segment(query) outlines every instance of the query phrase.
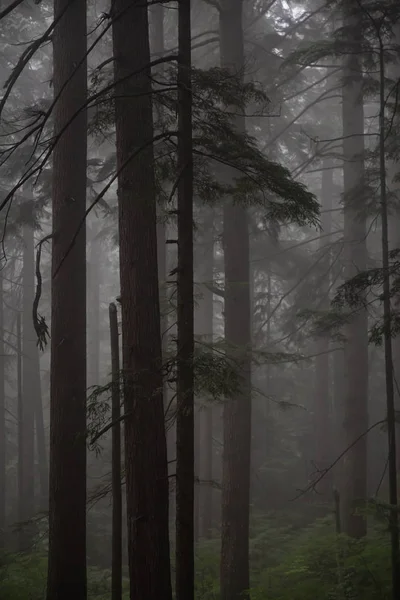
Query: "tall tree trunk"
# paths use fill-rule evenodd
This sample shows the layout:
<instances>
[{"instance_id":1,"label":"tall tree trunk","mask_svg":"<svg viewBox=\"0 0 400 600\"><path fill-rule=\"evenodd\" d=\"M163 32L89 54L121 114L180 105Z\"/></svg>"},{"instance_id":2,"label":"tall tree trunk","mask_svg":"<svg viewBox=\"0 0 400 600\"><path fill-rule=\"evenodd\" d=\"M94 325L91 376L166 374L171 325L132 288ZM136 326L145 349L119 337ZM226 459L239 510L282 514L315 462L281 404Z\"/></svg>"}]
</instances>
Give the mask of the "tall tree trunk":
<instances>
[{"instance_id":1,"label":"tall tree trunk","mask_svg":"<svg viewBox=\"0 0 400 600\"><path fill-rule=\"evenodd\" d=\"M40 511L45 512L48 508L48 490L49 484L48 459L46 443L46 438L44 420L44 413L43 408L39 350L36 345L32 359L33 360L34 388L35 392L34 397L35 403L34 408L36 444L38 463L38 468L40 491Z\"/></svg>"},{"instance_id":2,"label":"tall tree trunk","mask_svg":"<svg viewBox=\"0 0 400 600\"><path fill-rule=\"evenodd\" d=\"M200 484L199 506L200 518L200 536L210 537L213 524L213 497L212 493L213 465L213 408L212 404L207 404L200 413L200 451L199 462ZM200 265L199 276L200 291L202 295L197 312L196 311L198 321L197 332L201 336L201 340L207 344L212 344L213 338L213 292L209 289L213 281L214 246L213 219L213 211L205 217L203 228L203 249L199 261Z\"/></svg>"},{"instance_id":3,"label":"tall tree trunk","mask_svg":"<svg viewBox=\"0 0 400 600\"><path fill-rule=\"evenodd\" d=\"M344 233L345 255L345 281L365 270L367 262L364 163L364 134L363 77L359 54L355 51L345 59L342 114L343 118ZM346 328L345 361L345 380L346 384L344 413L344 448L348 447L368 428L368 319L366 310L360 309ZM367 490L367 444L365 434L345 455L343 463L343 480L340 492L342 514L341 519L343 532L355 538L362 538L366 533L366 516L355 512L365 502ZM348 15L344 14L345 24L350 25ZM358 23L353 23L356 32Z\"/></svg>"},{"instance_id":4,"label":"tall tree trunk","mask_svg":"<svg viewBox=\"0 0 400 600\"><path fill-rule=\"evenodd\" d=\"M332 459L332 434L330 383L330 356L329 351L330 341L328 335L318 338L316 345L315 378L315 425L314 429L316 437L315 456L315 462L322 471L328 467ZM330 252L332 221L333 171L331 159L324 159L323 164L321 194L321 200L322 218L321 223L322 227L320 243L320 252L324 254L320 264L323 278L319 286L320 298L319 310L328 311L330 306L329 290L330 280L331 250ZM319 491L331 499L332 478L330 472L322 479Z\"/></svg>"},{"instance_id":5,"label":"tall tree trunk","mask_svg":"<svg viewBox=\"0 0 400 600\"><path fill-rule=\"evenodd\" d=\"M113 425L112 432L112 536L112 579L111 592L112 600L121 600L122 596L122 501L121 478L121 431L120 418L121 414L120 405L120 372L118 318L116 305L112 302L109 307L110 336L112 371L112 421Z\"/></svg>"},{"instance_id":6,"label":"tall tree trunk","mask_svg":"<svg viewBox=\"0 0 400 600\"><path fill-rule=\"evenodd\" d=\"M90 250L88 268L88 309L87 314L88 324L87 331L88 329L87 353L88 357L87 372L87 386L89 387L100 384L100 269L101 247L100 241L97 237L98 231L97 223L93 223L91 230Z\"/></svg>"},{"instance_id":7,"label":"tall tree trunk","mask_svg":"<svg viewBox=\"0 0 400 600\"><path fill-rule=\"evenodd\" d=\"M157 259L156 198L153 148L151 142L153 135L148 21L147 6L139 0L116 0L112 6L116 101L115 106L117 149L119 222L120 245L120 273L123 349L125 424L125 453L130 589L131 600L167 600L172 598L168 528L168 472L162 386L162 359Z\"/></svg>"},{"instance_id":8,"label":"tall tree trunk","mask_svg":"<svg viewBox=\"0 0 400 600\"><path fill-rule=\"evenodd\" d=\"M191 0L181 0L179 4L178 21L178 164L178 252L177 279L177 365L176 485L176 600L192 600L194 596L194 403L194 371L193 367L194 353L193 244L193 164L192 119L191 54Z\"/></svg>"},{"instance_id":9,"label":"tall tree trunk","mask_svg":"<svg viewBox=\"0 0 400 600\"><path fill-rule=\"evenodd\" d=\"M5 358L4 335L4 323L3 278L0 272L0 551L5 548L6 511L6 455L7 445L6 430L5 382Z\"/></svg>"},{"instance_id":10,"label":"tall tree trunk","mask_svg":"<svg viewBox=\"0 0 400 600\"><path fill-rule=\"evenodd\" d=\"M18 311L16 326L17 350L17 410L18 432L18 467L17 472L18 486L18 521L21 525L24 520L24 503L22 491L23 489L23 456L24 452L22 422L23 424L23 406L22 383L22 313ZM18 545L18 551L23 547L24 543L22 525L19 526Z\"/></svg>"},{"instance_id":11,"label":"tall tree trunk","mask_svg":"<svg viewBox=\"0 0 400 600\"><path fill-rule=\"evenodd\" d=\"M35 510L34 483L34 475L35 471L34 464L35 452L34 443L35 439L34 430L35 396L38 392L37 387L37 375L34 358L36 347L36 337L32 317L32 310L34 294L34 232L32 226L27 224L23 228L23 301L22 324L22 414L21 432L22 438L22 489L20 490L22 507L22 517L23 525L20 538L20 551L26 551L31 547L33 540L33 528L28 523L34 515ZM32 207L32 201L28 201L20 208L26 212L26 222L31 222L33 217Z\"/></svg>"},{"instance_id":12,"label":"tall tree trunk","mask_svg":"<svg viewBox=\"0 0 400 600\"><path fill-rule=\"evenodd\" d=\"M87 596L86 565L86 229L81 226L86 206L87 113L84 108L87 95L87 65L85 56L87 47L86 0L54 0L54 17L57 23L53 34L54 94L58 98L54 109L54 133L56 137L65 126L67 128L53 150L53 210L51 362L50 411L50 475L49 498L49 551L47 600L85 600ZM79 232L71 247L71 243L80 226Z\"/></svg>"},{"instance_id":13,"label":"tall tree trunk","mask_svg":"<svg viewBox=\"0 0 400 600\"><path fill-rule=\"evenodd\" d=\"M385 372L387 419L388 446L389 501L392 508L390 514L391 554L392 580L392 599L397 600L400 596L400 559L399 536L397 468L396 459L396 418L393 367L392 333L391 281L389 271L391 263L389 240L387 179L386 174L386 132L385 121L387 100L385 86L385 49L382 34L378 34L379 50L379 75L380 90L379 97L380 103L379 126L380 204L381 212L382 244L383 294L384 344L385 358Z\"/></svg>"},{"instance_id":14,"label":"tall tree trunk","mask_svg":"<svg viewBox=\"0 0 400 600\"><path fill-rule=\"evenodd\" d=\"M23 348L24 364L23 385L24 403L27 407L29 421L26 425L30 431L28 435L30 452L33 448L33 421L35 425L36 443L40 492L39 509L46 512L48 505L48 462L46 444L41 387L40 359L39 350L36 341L36 334L33 324L32 313L35 291L35 262L34 233L32 227L25 224L23 233L24 245L23 262L24 266L23 287ZM22 208L25 212L25 222L33 222L34 217L33 210L33 201L27 201ZM29 457L27 467L31 469L33 457ZM31 485L33 485L33 475Z\"/></svg>"},{"instance_id":15,"label":"tall tree trunk","mask_svg":"<svg viewBox=\"0 0 400 600\"><path fill-rule=\"evenodd\" d=\"M234 395L226 400L224 410L222 510L221 586L221 600L234 600L243 598L250 586L249 575L249 526L251 430L251 340L249 242L248 217L246 209L226 198L223 216L224 222L223 239L225 274L225 340L228 348L227 353L231 355L239 369L241 378L240 387ZM242 0L223 0L220 5L219 23L221 66L230 70L239 81L243 81L244 59L244 52L242 18ZM234 124L239 131L245 131L245 121L243 116L236 116Z\"/></svg>"},{"instance_id":16,"label":"tall tree trunk","mask_svg":"<svg viewBox=\"0 0 400 600\"><path fill-rule=\"evenodd\" d=\"M165 220L163 207L158 204L157 233L157 253L159 288L160 299L163 364L165 363L168 351L169 329L168 308L167 265L168 260L167 245L168 226ZM174 407L170 407L170 399L169 388L165 376L163 389L164 397L164 404L166 411L166 420L168 424L167 435L167 449L169 477L170 483L174 482L176 447L176 434L175 419L170 417L174 411ZM164 7L162 3L153 4L151 11L152 19L152 50L155 59L159 59L165 54L164 33ZM169 499L169 516L174 522L175 510L175 484L170 486ZM158 81L163 81L165 68L162 63L153 68ZM157 89L158 87L154 81L153 88ZM156 110L161 111L160 104Z\"/></svg>"}]
</instances>

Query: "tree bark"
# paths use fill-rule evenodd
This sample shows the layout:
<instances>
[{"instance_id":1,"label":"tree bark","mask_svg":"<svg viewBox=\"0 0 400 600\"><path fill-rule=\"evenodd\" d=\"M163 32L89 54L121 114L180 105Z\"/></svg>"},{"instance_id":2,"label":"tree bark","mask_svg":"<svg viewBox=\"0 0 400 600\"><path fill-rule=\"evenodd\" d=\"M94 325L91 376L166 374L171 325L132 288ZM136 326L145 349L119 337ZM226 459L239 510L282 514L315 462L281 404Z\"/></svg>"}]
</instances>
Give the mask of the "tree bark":
<instances>
[{"instance_id":1,"label":"tree bark","mask_svg":"<svg viewBox=\"0 0 400 600\"><path fill-rule=\"evenodd\" d=\"M116 305L112 302L109 307L110 335L112 374L112 421L114 425L112 429L112 535L112 577L111 594L112 600L121 600L122 596L122 501L121 478L121 431L120 418L121 414L120 403L120 371L119 348L118 318Z\"/></svg>"},{"instance_id":2,"label":"tree bark","mask_svg":"<svg viewBox=\"0 0 400 600\"><path fill-rule=\"evenodd\" d=\"M220 575L222 600L234 600L243 599L250 587L249 574L250 457L251 451L251 336L249 246L248 215L244 208L226 198L223 211L224 228L223 239L225 274L225 341L227 345L227 354L235 360L241 378L240 387L234 395L226 400L224 408L222 503L222 527L221 566ZM244 52L241 0L223 0L220 4L220 16L219 21L221 66L230 70L234 76L243 82ZM245 121L243 116L235 116L234 126L240 131L245 131Z\"/></svg>"},{"instance_id":3,"label":"tree bark","mask_svg":"<svg viewBox=\"0 0 400 600\"><path fill-rule=\"evenodd\" d=\"M345 281L365 270L367 264L365 198L364 161L364 135L363 78L359 54L355 51L345 59L342 113L343 117L343 143L344 211ZM344 441L344 449L351 445L368 428L368 318L366 309L360 309L346 328L345 361L345 372ZM364 504L367 491L367 445L365 435L346 454L343 461L343 479L340 494L342 515L341 519L343 532L355 538L362 538L366 533L366 517L360 514L355 514L356 509ZM360 30L354 22L354 31ZM345 12L345 23L348 16Z\"/></svg>"},{"instance_id":4,"label":"tree bark","mask_svg":"<svg viewBox=\"0 0 400 600\"><path fill-rule=\"evenodd\" d=\"M18 486L18 521L21 525L24 520L24 503L22 491L23 489L23 457L24 451L22 426L23 418L23 406L22 383L22 316L21 312L18 312L16 326L17 350L17 410L18 432L18 468L17 472ZM23 533L22 526L20 526L18 534L18 552L24 544Z\"/></svg>"},{"instance_id":5,"label":"tree bark","mask_svg":"<svg viewBox=\"0 0 400 600\"><path fill-rule=\"evenodd\" d=\"M52 206L53 216L51 356L50 419L49 549L47 600L87 600L86 567L86 230L83 226L71 247L71 243L84 217L86 204L87 113L84 107L87 96L87 59L86 0L54 0L54 17L57 23L53 36L53 76L54 94L58 99L54 108L54 136L67 127L55 147L53 155L53 177ZM78 115L70 123L70 119L79 111Z\"/></svg>"},{"instance_id":6,"label":"tree bark","mask_svg":"<svg viewBox=\"0 0 400 600\"><path fill-rule=\"evenodd\" d=\"M6 512L6 451L7 447L5 409L5 358L4 335L4 323L3 278L0 272L0 550L4 550L5 546Z\"/></svg>"},{"instance_id":7,"label":"tree bark","mask_svg":"<svg viewBox=\"0 0 400 600\"><path fill-rule=\"evenodd\" d=\"M193 247L193 161L192 116L191 55L191 0L180 0L178 16L178 165L177 173L179 178L177 207L178 213L178 254L177 277L177 397L176 456L176 600L192 600L194 596L194 487L195 474L194 469L194 371L193 366L194 350Z\"/></svg>"},{"instance_id":8,"label":"tree bark","mask_svg":"<svg viewBox=\"0 0 400 600\"><path fill-rule=\"evenodd\" d=\"M130 600L147 600L172 599L168 528L168 471L164 419L160 317L157 258L156 213L156 198L153 147L151 141L153 137L148 19L147 7L139 0L116 0L112 6L116 102L115 107L117 150L121 296L125 422L125 457L130 588Z\"/></svg>"}]
</instances>

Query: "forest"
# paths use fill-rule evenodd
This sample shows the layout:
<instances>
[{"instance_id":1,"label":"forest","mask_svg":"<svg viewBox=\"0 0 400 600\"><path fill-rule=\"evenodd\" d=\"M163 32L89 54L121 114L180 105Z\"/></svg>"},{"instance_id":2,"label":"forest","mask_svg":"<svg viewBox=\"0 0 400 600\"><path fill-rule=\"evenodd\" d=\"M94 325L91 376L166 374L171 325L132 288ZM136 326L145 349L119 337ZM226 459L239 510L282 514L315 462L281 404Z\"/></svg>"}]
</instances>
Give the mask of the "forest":
<instances>
[{"instance_id":1,"label":"forest","mask_svg":"<svg viewBox=\"0 0 400 600\"><path fill-rule=\"evenodd\" d=\"M400 600L399 472L400 374L400 6L399 0L2 0L0 12L0 600Z\"/></svg>"}]
</instances>

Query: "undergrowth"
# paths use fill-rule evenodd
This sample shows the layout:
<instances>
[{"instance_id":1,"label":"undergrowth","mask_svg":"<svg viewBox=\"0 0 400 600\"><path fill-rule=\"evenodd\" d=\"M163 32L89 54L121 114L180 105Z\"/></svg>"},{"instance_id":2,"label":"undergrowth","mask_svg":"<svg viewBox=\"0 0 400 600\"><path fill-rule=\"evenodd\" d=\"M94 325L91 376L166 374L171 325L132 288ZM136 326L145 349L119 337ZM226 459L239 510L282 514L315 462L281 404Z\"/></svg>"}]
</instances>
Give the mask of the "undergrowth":
<instances>
[{"instance_id":1,"label":"undergrowth","mask_svg":"<svg viewBox=\"0 0 400 600\"><path fill-rule=\"evenodd\" d=\"M251 565L252 587L250 594L251 600L382 600L389 597L390 587L390 553L388 532L382 524L375 524L370 527L368 538L357 541L335 534L333 520L327 517L317 521L312 525L300 528L278 515L270 515L253 519L251 543ZM3 556L0 567L0 599L5 600L43 600L45 596L47 561L43 553L35 553L25 556ZM201 543L196 552L196 600L217 600L219 596L219 540L215 538ZM110 596L110 571L90 568L88 574L88 600L108 600ZM128 582L124 579L124 600L128 599Z\"/></svg>"}]
</instances>

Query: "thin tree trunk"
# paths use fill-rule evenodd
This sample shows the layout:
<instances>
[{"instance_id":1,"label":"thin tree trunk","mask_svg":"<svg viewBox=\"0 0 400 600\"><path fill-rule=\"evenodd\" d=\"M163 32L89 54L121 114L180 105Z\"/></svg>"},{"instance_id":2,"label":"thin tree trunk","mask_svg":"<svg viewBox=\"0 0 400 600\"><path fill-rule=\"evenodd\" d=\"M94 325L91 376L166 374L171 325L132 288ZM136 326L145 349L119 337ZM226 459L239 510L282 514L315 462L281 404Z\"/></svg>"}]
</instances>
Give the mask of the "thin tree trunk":
<instances>
[{"instance_id":1,"label":"thin tree trunk","mask_svg":"<svg viewBox=\"0 0 400 600\"><path fill-rule=\"evenodd\" d=\"M116 102L115 107L117 150L120 257L120 271L123 353L125 424L125 458L130 588L130 600L168 600L172 599L168 526L168 471L163 401L162 358L157 260L156 199L153 146L149 144L153 136L148 19L147 6L139 0L115 0L112 7Z\"/></svg>"},{"instance_id":2,"label":"thin tree trunk","mask_svg":"<svg viewBox=\"0 0 400 600\"><path fill-rule=\"evenodd\" d=\"M346 260L345 271L345 281L365 270L367 261L366 234L364 160L364 137L363 76L359 56L355 51L345 59L343 95L343 145L344 163L343 167L344 185L344 239ZM345 361L345 380L346 384L344 414L344 449L350 446L368 428L368 319L366 310L360 309L346 328ZM358 512L357 508L364 505L367 491L367 443L365 435L346 454L343 461L343 480L340 492L343 532L355 538L362 538L366 533L366 517ZM353 29L357 28L356 22Z\"/></svg>"},{"instance_id":3,"label":"thin tree trunk","mask_svg":"<svg viewBox=\"0 0 400 600\"><path fill-rule=\"evenodd\" d=\"M97 237L98 229L97 224L93 224L91 230L90 251L88 267L88 310L87 314L88 324L88 344L87 385L89 387L100 384L100 272L101 244Z\"/></svg>"},{"instance_id":4,"label":"thin tree trunk","mask_svg":"<svg viewBox=\"0 0 400 600\"><path fill-rule=\"evenodd\" d=\"M176 435L177 439L176 472L176 600L192 600L194 596L194 424L194 372L193 368L194 346L193 251L193 167L192 122L191 55L191 0L181 0L179 5L178 22L178 172L180 179L178 185L178 253L177 284L177 415Z\"/></svg>"},{"instance_id":5,"label":"thin tree trunk","mask_svg":"<svg viewBox=\"0 0 400 600\"><path fill-rule=\"evenodd\" d=\"M248 216L246 209L227 199L224 205L224 221L223 240L225 271L225 339L228 348L227 353L232 356L239 367L241 379L240 388L231 398L225 399L224 414L222 504L222 536L220 580L221 579L221 600L242 600L250 586L249 573L249 533L250 487L251 421L251 359L250 355L251 339L249 246ZM228 69L241 81L243 80L244 60L244 51L241 0L224 0L220 5L220 16L219 21L221 66ZM234 124L239 132L245 131L245 117L236 116Z\"/></svg>"},{"instance_id":6,"label":"thin tree trunk","mask_svg":"<svg viewBox=\"0 0 400 600\"><path fill-rule=\"evenodd\" d=\"M23 456L24 452L22 424L23 420L23 407L22 384L22 315L20 311L17 314L17 369L17 408L18 430L18 521L19 525L18 546L18 550L24 545L22 525L24 518L24 506L22 490L23 490Z\"/></svg>"},{"instance_id":7,"label":"thin tree trunk","mask_svg":"<svg viewBox=\"0 0 400 600\"><path fill-rule=\"evenodd\" d=\"M0 550L4 550L5 546L6 512L6 453L7 447L5 409L5 358L4 335L4 325L3 278L0 272Z\"/></svg>"},{"instance_id":8,"label":"thin tree trunk","mask_svg":"<svg viewBox=\"0 0 400 600\"><path fill-rule=\"evenodd\" d=\"M329 466L332 459L332 434L330 383L330 358L329 349L330 341L328 335L318 338L316 345L315 378L315 422L314 429L316 437L315 456L315 461L319 469L323 470ZM319 286L321 302L319 308L323 311L328 311L330 306L329 290L330 278L331 253L330 248L331 240L330 235L332 227L332 216L333 174L332 163L331 159L325 159L323 163L321 192L322 216L321 224L322 226L320 244L320 250L324 255L320 262L323 279ZM332 479L330 471L322 480L318 490L331 500Z\"/></svg>"},{"instance_id":9,"label":"thin tree trunk","mask_svg":"<svg viewBox=\"0 0 400 600\"><path fill-rule=\"evenodd\" d=\"M214 407L208 403L200 413L200 433L201 437L200 448L200 478L201 482L200 489L200 511L201 535L207 538L211 536L213 524L213 489L212 485L213 473L213 415ZM205 220L203 229L204 251L200 260L201 267L200 272L201 276L200 285L202 296L198 309L199 329L203 343L212 344L213 338L213 293L209 288L213 281L214 247L213 220L213 212Z\"/></svg>"},{"instance_id":10,"label":"thin tree trunk","mask_svg":"<svg viewBox=\"0 0 400 600\"><path fill-rule=\"evenodd\" d=\"M87 95L87 66L86 59L87 39L86 16L86 0L54 0L54 18L57 23L53 36L53 75L54 95L58 98L54 108L54 136L67 127L55 147L53 155L53 169L52 212L53 216L52 275L51 366L50 405L49 550L47 600L87 600L86 561L86 228L81 226L85 214L86 202L87 114L84 108Z\"/></svg>"},{"instance_id":11,"label":"thin tree trunk","mask_svg":"<svg viewBox=\"0 0 400 600\"><path fill-rule=\"evenodd\" d=\"M112 376L112 421L114 424L112 430L112 499L113 503L112 508L112 579L111 592L112 600L121 600L122 596L122 501L121 478L121 431L120 418L121 414L120 405L120 381L119 346L118 319L116 304L111 303L109 307L110 334L111 350Z\"/></svg>"},{"instance_id":12,"label":"thin tree trunk","mask_svg":"<svg viewBox=\"0 0 400 600\"><path fill-rule=\"evenodd\" d=\"M32 359L33 359L33 368L35 381L34 386L35 391L34 398L35 402L34 409L37 454L38 460L38 469L40 489L40 511L45 512L48 508L48 490L49 482L48 461L44 420L40 367L40 359L38 347L36 345Z\"/></svg>"},{"instance_id":13,"label":"thin tree trunk","mask_svg":"<svg viewBox=\"0 0 400 600\"><path fill-rule=\"evenodd\" d=\"M386 103L385 82L385 52L383 38L379 35L380 99L379 132L380 199L381 209L382 245L382 265L384 274L383 287L383 302L384 334L386 398L387 414L388 446L389 500L392 508L390 515L392 586L392 600L400 599L400 562L398 505L396 455L396 417L393 372L392 333L391 286L389 271L390 267L389 230L388 225L388 205L386 175L386 139L385 116Z\"/></svg>"},{"instance_id":14,"label":"thin tree trunk","mask_svg":"<svg viewBox=\"0 0 400 600\"><path fill-rule=\"evenodd\" d=\"M24 523L20 537L20 551L28 551L33 543L33 528L28 523L34 515L35 510L34 481L35 468L34 463L35 454L34 417L36 401L35 396L38 392L36 387L37 381L37 375L35 368L34 356L36 349L36 334L33 326L32 311L34 292L34 232L32 226L24 224L23 231L23 301L22 324L22 414L21 430L23 450L21 459L22 477L21 499L22 507L22 512L21 516ZM31 222L33 217L32 208L32 201L28 201L20 208L26 212L26 221Z\"/></svg>"}]
</instances>

